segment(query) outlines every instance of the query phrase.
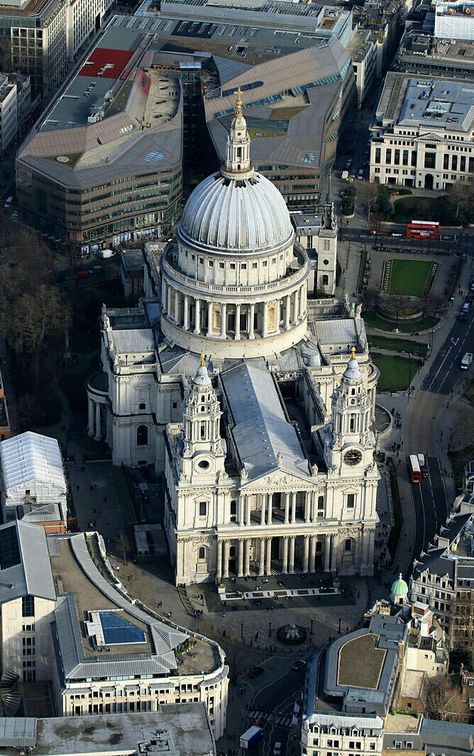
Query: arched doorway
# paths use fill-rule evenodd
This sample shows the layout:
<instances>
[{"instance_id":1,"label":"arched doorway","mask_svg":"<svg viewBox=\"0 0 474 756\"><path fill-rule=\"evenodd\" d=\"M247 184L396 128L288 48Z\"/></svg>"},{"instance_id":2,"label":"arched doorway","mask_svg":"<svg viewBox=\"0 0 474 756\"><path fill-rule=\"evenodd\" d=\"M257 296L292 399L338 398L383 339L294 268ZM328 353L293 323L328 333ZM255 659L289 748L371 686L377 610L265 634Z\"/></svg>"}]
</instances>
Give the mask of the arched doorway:
<instances>
[{"instance_id":1,"label":"arched doorway","mask_svg":"<svg viewBox=\"0 0 474 756\"><path fill-rule=\"evenodd\" d=\"M426 174L425 179L425 189L433 189L434 179L433 175L431 174Z\"/></svg>"}]
</instances>

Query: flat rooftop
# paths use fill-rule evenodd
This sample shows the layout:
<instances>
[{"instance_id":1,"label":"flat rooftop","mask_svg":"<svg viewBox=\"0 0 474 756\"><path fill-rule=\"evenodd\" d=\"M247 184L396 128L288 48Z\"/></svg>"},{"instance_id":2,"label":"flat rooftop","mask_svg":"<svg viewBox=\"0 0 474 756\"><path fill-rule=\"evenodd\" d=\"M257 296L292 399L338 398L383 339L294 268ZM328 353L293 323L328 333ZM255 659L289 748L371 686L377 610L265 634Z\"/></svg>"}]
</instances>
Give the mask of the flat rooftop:
<instances>
[{"instance_id":1,"label":"flat rooftop","mask_svg":"<svg viewBox=\"0 0 474 756\"><path fill-rule=\"evenodd\" d=\"M473 128L474 118L474 84L462 83L457 81L439 80L431 80L410 78L407 84L404 98L398 120L399 126L421 125L428 128L431 126L444 127L450 130L469 132Z\"/></svg>"},{"instance_id":2,"label":"flat rooftop","mask_svg":"<svg viewBox=\"0 0 474 756\"><path fill-rule=\"evenodd\" d=\"M215 644L194 638L192 649L176 658L173 652L189 638L184 632L134 606L123 597L105 577L105 568L94 536L86 537L82 535L69 538L48 538L48 544L53 575L58 596L66 598L55 611L60 645L66 676L72 680L86 677L109 678L121 674L133 678L135 674L167 675L176 668L179 674L198 674L216 669L220 665L219 653Z\"/></svg>"},{"instance_id":3,"label":"flat rooftop","mask_svg":"<svg viewBox=\"0 0 474 756\"><path fill-rule=\"evenodd\" d=\"M169 756L214 756L216 748L204 705L200 703L159 706L158 712L127 712L116 714L42 718L3 718L0 724L0 751L4 754L16 753L22 748L40 756L79 756L106 752L112 754L136 753L145 756L149 754L163 753Z\"/></svg>"}]
</instances>

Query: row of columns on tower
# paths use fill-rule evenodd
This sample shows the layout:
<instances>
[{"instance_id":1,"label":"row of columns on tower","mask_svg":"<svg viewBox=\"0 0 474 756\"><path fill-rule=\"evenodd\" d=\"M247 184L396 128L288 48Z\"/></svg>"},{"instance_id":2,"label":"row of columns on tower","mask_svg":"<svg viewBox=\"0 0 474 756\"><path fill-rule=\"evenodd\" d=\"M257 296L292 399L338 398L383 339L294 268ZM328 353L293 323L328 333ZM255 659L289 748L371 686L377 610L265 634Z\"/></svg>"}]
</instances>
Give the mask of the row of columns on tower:
<instances>
[{"instance_id":1,"label":"row of columns on tower","mask_svg":"<svg viewBox=\"0 0 474 756\"><path fill-rule=\"evenodd\" d=\"M253 303L217 303L194 297L173 288L167 281L163 280L162 299L162 313L177 325L194 334L225 339L231 338L235 340L265 337L283 331L289 330L303 320L306 315L306 287L302 286L290 293L276 300Z\"/></svg>"},{"instance_id":2,"label":"row of columns on tower","mask_svg":"<svg viewBox=\"0 0 474 756\"><path fill-rule=\"evenodd\" d=\"M224 539L217 542L217 554L216 577L217 581L229 577L230 569L230 550L233 545L236 550L236 572L238 577L245 577L255 574L250 567L252 545L255 550L255 555L258 559L258 576L267 576L272 574L272 535L259 538ZM302 566L300 571L306 574L315 572L318 549L318 544L324 538L323 563L323 569L325 573L336 569L335 534L299 536L303 539ZM276 573L295 574L296 535L294 536L282 536L282 549L281 568Z\"/></svg>"},{"instance_id":3,"label":"row of columns on tower","mask_svg":"<svg viewBox=\"0 0 474 756\"><path fill-rule=\"evenodd\" d=\"M238 520L239 525L251 525L253 515L253 522L258 524L265 525L282 522L289 524L299 521L310 522L316 522L324 515L325 505L324 496L312 491L300 492L304 497L301 508L297 507L298 497L298 492L281 492L278 509L274 507L274 493L256 494L259 500L259 509L252 511L252 504L255 504L255 495L249 496L241 493Z\"/></svg>"}]
</instances>

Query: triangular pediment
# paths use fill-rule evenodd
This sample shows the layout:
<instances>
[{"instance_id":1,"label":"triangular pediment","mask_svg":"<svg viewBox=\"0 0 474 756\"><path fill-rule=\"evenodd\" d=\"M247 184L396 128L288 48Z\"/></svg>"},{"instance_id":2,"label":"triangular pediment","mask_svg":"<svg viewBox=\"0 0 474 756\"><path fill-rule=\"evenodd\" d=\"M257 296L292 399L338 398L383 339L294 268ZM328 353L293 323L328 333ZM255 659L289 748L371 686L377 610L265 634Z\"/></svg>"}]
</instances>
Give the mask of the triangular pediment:
<instances>
[{"instance_id":1,"label":"triangular pediment","mask_svg":"<svg viewBox=\"0 0 474 756\"><path fill-rule=\"evenodd\" d=\"M279 468L272 471L265 473L259 476L246 481L241 477L241 488L247 491L254 489L259 491L261 488L272 487L276 490L283 489L302 490L306 488L309 489L313 487L315 483L315 479L308 474L291 472Z\"/></svg>"}]
</instances>

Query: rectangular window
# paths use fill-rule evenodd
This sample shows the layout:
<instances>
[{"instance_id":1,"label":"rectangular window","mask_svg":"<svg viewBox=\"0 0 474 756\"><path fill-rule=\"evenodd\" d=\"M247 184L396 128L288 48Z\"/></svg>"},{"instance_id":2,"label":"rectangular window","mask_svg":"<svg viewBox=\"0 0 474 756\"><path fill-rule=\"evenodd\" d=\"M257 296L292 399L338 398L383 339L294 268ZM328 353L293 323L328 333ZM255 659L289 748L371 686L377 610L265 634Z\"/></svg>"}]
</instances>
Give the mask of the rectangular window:
<instances>
[{"instance_id":1,"label":"rectangular window","mask_svg":"<svg viewBox=\"0 0 474 756\"><path fill-rule=\"evenodd\" d=\"M380 164L381 162L381 148L376 148L375 151L375 163Z\"/></svg>"},{"instance_id":2,"label":"rectangular window","mask_svg":"<svg viewBox=\"0 0 474 756\"><path fill-rule=\"evenodd\" d=\"M457 170L458 158L458 156L456 155L452 155L452 170L455 171Z\"/></svg>"},{"instance_id":3,"label":"rectangular window","mask_svg":"<svg viewBox=\"0 0 474 756\"><path fill-rule=\"evenodd\" d=\"M402 161L403 165L406 166L409 164L409 151L407 150L403 150Z\"/></svg>"},{"instance_id":4,"label":"rectangular window","mask_svg":"<svg viewBox=\"0 0 474 756\"><path fill-rule=\"evenodd\" d=\"M411 166L416 166L417 162L417 155L416 151L412 151L411 156Z\"/></svg>"},{"instance_id":5,"label":"rectangular window","mask_svg":"<svg viewBox=\"0 0 474 756\"><path fill-rule=\"evenodd\" d=\"M347 495L346 504L347 502L347 508L354 508L355 504L355 494L352 493Z\"/></svg>"},{"instance_id":6,"label":"rectangular window","mask_svg":"<svg viewBox=\"0 0 474 756\"><path fill-rule=\"evenodd\" d=\"M386 162L387 164L391 164L392 155L392 151L389 147L387 150L386 148Z\"/></svg>"},{"instance_id":7,"label":"rectangular window","mask_svg":"<svg viewBox=\"0 0 474 756\"><path fill-rule=\"evenodd\" d=\"M436 153L425 152L425 157L424 166L425 168L434 169L435 167L436 157Z\"/></svg>"},{"instance_id":8,"label":"rectangular window","mask_svg":"<svg viewBox=\"0 0 474 756\"><path fill-rule=\"evenodd\" d=\"M400 151L399 149L395 149L394 152L394 161L395 165L399 165L400 163Z\"/></svg>"},{"instance_id":9,"label":"rectangular window","mask_svg":"<svg viewBox=\"0 0 474 756\"><path fill-rule=\"evenodd\" d=\"M207 512L207 502L203 501L199 502L199 512L200 516L206 516Z\"/></svg>"},{"instance_id":10,"label":"rectangular window","mask_svg":"<svg viewBox=\"0 0 474 756\"><path fill-rule=\"evenodd\" d=\"M22 597L22 617L34 617L35 613L35 609L34 596L27 595Z\"/></svg>"},{"instance_id":11,"label":"rectangular window","mask_svg":"<svg viewBox=\"0 0 474 756\"><path fill-rule=\"evenodd\" d=\"M443 168L444 170L448 170L449 168L449 154L445 154L443 157Z\"/></svg>"}]
</instances>

